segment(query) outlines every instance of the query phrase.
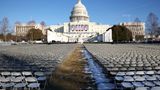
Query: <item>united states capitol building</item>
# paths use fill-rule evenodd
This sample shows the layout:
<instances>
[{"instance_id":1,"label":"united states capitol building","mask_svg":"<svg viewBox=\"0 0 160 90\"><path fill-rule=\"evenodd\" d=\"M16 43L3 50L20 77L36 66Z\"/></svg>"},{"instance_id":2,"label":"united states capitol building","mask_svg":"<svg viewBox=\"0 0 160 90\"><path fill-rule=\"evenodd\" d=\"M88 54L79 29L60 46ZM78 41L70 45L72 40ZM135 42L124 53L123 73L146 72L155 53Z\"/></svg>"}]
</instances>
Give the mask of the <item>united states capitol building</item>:
<instances>
[{"instance_id":1,"label":"united states capitol building","mask_svg":"<svg viewBox=\"0 0 160 90\"><path fill-rule=\"evenodd\" d=\"M78 1L73 8L72 12L71 10L70 22L67 22L61 25L53 25L49 26L49 27L47 31L47 41L50 42L54 41L67 42L85 42L98 40L99 41L108 42L112 42L112 32L111 30L107 30L112 26L108 25L104 25L98 24L94 22L90 22L90 21L87 9L86 8L82 3L81 0L78 0Z\"/></svg>"},{"instance_id":2,"label":"united states capitol building","mask_svg":"<svg viewBox=\"0 0 160 90\"><path fill-rule=\"evenodd\" d=\"M47 35L47 41L48 43L55 42L113 42L112 37L112 31L110 28L114 25L105 25L99 24L95 22L90 22L90 17L86 8L82 3L81 0L78 0L78 1L73 8L73 9L71 12L71 16L69 17L70 21L60 25L54 25L43 27L40 25L39 24L31 25L24 24L20 25L15 25L15 30L16 36L25 36L31 28L37 28L41 30L44 35ZM132 32L133 40L134 41L136 36L138 35L142 35L145 36L145 23L141 22L123 22L118 25L121 25L126 27Z\"/></svg>"}]
</instances>

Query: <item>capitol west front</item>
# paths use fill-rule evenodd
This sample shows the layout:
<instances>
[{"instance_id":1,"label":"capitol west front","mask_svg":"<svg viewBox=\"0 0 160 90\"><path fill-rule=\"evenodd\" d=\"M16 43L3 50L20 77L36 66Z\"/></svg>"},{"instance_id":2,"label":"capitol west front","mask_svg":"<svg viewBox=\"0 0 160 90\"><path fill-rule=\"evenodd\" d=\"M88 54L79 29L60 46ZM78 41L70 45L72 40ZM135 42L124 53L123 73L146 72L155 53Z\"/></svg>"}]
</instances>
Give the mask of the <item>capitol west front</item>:
<instances>
[{"instance_id":1,"label":"capitol west front","mask_svg":"<svg viewBox=\"0 0 160 90\"><path fill-rule=\"evenodd\" d=\"M72 12L71 10L70 22L67 22L61 25L55 25L49 26L49 30L47 30L47 41L50 42L54 41L67 42L88 42L90 40L92 41L97 40L97 39L101 41L106 41L104 40L105 38L106 30L112 26L106 25L104 25L98 24L94 22L90 22L88 13L86 7L82 4L81 0L78 0L77 4L74 6ZM109 35L106 35L111 37L106 39L111 39L112 36L112 32L110 31L110 33L106 33ZM109 40L111 41L113 40Z\"/></svg>"}]
</instances>

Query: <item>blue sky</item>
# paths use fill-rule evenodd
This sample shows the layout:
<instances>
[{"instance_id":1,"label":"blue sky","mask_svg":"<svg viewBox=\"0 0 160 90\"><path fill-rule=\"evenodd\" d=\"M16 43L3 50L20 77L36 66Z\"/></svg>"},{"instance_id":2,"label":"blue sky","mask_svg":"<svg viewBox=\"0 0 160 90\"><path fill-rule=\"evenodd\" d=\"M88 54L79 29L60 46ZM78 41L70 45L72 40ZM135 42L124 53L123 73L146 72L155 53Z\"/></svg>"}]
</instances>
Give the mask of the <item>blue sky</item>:
<instances>
[{"instance_id":1,"label":"blue sky","mask_svg":"<svg viewBox=\"0 0 160 90\"><path fill-rule=\"evenodd\" d=\"M10 24L12 27L15 21L17 21L24 22L22 23L28 22L28 21L33 19L34 20L38 23L42 21L45 21L47 25L58 24L66 22L70 21L69 20L70 13L77 0L0 0L0 19L1 21L3 17L6 16L9 18ZM149 13L151 12L155 13L160 19L160 0L82 0L83 3L86 7L88 11L90 18L91 21L104 24L118 24L119 22L132 21L133 21L135 17L139 17L141 21L146 21L146 18Z\"/></svg>"}]
</instances>

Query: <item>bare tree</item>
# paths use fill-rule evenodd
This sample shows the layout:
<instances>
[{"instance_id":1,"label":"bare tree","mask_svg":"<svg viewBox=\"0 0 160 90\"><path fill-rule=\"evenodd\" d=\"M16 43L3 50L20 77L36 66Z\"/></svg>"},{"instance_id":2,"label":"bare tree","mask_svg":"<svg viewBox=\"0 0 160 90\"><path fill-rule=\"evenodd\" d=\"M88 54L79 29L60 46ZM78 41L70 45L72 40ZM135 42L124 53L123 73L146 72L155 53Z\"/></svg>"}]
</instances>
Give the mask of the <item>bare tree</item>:
<instances>
[{"instance_id":1,"label":"bare tree","mask_svg":"<svg viewBox=\"0 0 160 90\"><path fill-rule=\"evenodd\" d=\"M27 24L30 25L35 25L37 23L33 20L30 21L29 20Z\"/></svg>"},{"instance_id":2,"label":"bare tree","mask_svg":"<svg viewBox=\"0 0 160 90\"><path fill-rule=\"evenodd\" d=\"M160 35L160 26L157 31L158 35Z\"/></svg>"},{"instance_id":3,"label":"bare tree","mask_svg":"<svg viewBox=\"0 0 160 90\"><path fill-rule=\"evenodd\" d=\"M6 41L7 37L6 39L7 32L9 31L9 21L7 17L4 17L1 22L1 26L0 29L4 37L4 41Z\"/></svg>"},{"instance_id":4,"label":"bare tree","mask_svg":"<svg viewBox=\"0 0 160 90\"><path fill-rule=\"evenodd\" d=\"M137 16L134 21L135 22L141 22L141 21Z\"/></svg>"},{"instance_id":5,"label":"bare tree","mask_svg":"<svg viewBox=\"0 0 160 90\"><path fill-rule=\"evenodd\" d=\"M40 24L42 28L40 29L42 29L42 33L46 35L47 31L45 29L46 23L43 21L41 21Z\"/></svg>"},{"instance_id":6,"label":"bare tree","mask_svg":"<svg viewBox=\"0 0 160 90\"><path fill-rule=\"evenodd\" d=\"M20 21L16 21L15 24L16 25L21 25L21 22Z\"/></svg>"},{"instance_id":7,"label":"bare tree","mask_svg":"<svg viewBox=\"0 0 160 90\"><path fill-rule=\"evenodd\" d=\"M46 24L43 20L42 22L41 20L40 25L45 26L46 26Z\"/></svg>"},{"instance_id":8,"label":"bare tree","mask_svg":"<svg viewBox=\"0 0 160 90\"><path fill-rule=\"evenodd\" d=\"M158 17L153 13L149 13L148 17L147 18L146 25L147 29L147 33L152 36L153 35L157 35L158 33Z\"/></svg>"},{"instance_id":9,"label":"bare tree","mask_svg":"<svg viewBox=\"0 0 160 90\"><path fill-rule=\"evenodd\" d=\"M2 34L2 29L1 31L2 24L1 26L2 21L0 21L0 34Z\"/></svg>"}]
</instances>

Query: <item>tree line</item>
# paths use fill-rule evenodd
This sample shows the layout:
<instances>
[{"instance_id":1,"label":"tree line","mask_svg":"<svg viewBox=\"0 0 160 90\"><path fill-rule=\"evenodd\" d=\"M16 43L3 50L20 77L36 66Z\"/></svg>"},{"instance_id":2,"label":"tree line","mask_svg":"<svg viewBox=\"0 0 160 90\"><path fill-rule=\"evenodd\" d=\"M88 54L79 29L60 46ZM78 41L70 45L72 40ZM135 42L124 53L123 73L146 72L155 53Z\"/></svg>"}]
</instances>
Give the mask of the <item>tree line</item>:
<instances>
[{"instance_id":1,"label":"tree line","mask_svg":"<svg viewBox=\"0 0 160 90\"><path fill-rule=\"evenodd\" d=\"M153 13L149 13L147 17L145 25L146 25L145 28L146 26L145 31L145 35L149 35L150 36L150 40L154 40L156 38L160 36L160 24L159 19L157 15ZM129 29L124 26L117 25L113 25L115 26L111 27L112 31L112 36L113 42L128 42L133 40L132 33ZM136 41L143 41L145 36L143 35L136 35L135 38ZM134 22L141 22L141 21L138 17L136 18L135 18Z\"/></svg>"},{"instance_id":2,"label":"tree line","mask_svg":"<svg viewBox=\"0 0 160 90\"><path fill-rule=\"evenodd\" d=\"M10 28L9 20L8 17L4 17L1 21L0 19L0 41L17 41L18 38L24 39L28 41L28 40L40 40L41 36L42 38L43 36L42 30L38 29L34 29L34 28L28 31L28 34L24 37L20 37L16 36L16 35L13 29ZM30 21L29 22L28 20L27 25L33 25L34 24L35 26L36 22L33 20ZM40 25L45 26L46 26L46 24L43 20L42 22L41 20ZM16 21L15 24L16 25L20 25L23 24L19 21ZM31 35L29 34L33 34L35 35L32 35L32 39L31 39ZM35 34L36 32L38 34Z\"/></svg>"},{"instance_id":3,"label":"tree line","mask_svg":"<svg viewBox=\"0 0 160 90\"><path fill-rule=\"evenodd\" d=\"M159 19L157 15L153 13L149 13L146 20L146 29L145 31L146 35L154 36L158 37L160 34L160 26ZM6 41L13 40L15 41L16 39L16 35L13 35L14 30L11 30L9 22L9 19L6 17L5 17L1 20L0 21L0 40ZM131 32L128 32L128 30L126 28L117 26L115 26L111 28L116 29L118 28L122 30L118 31L113 30L114 34L115 33L119 32L120 34L119 34L120 36L119 37L120 41L123 41L125 36L123 37L121 37L122 34L121 33L125 33L122 35L127 35ZM37 23L33 20L29 21L27 24L29 25ZM134 22L141 22L139 18L136 18ZM126 36L126 39L127 41L131 39L130 36ZM142 36L136 36L137 39L141 39L144 37ZM15 24L17 24L21 25L21 22L20 21L16 21ZM43 20L40 24L45 26L46 25L44 21ZM117 38L116 34L112 36L115 38ZM27 33L27 36L32 36L33 35L28 35ZM31 37L28 39L31 40L31 38ZM38 31L38 32L40 31L36 30L34 31ZM35 34L34 37L35 35L37 39L37 37ZM35 40L33 37L32 39ZM33 28L32 31L33 33ZM30 30L29 32L31 32Z\"/></svg>"}]
</instances>

